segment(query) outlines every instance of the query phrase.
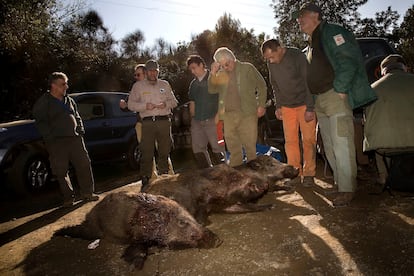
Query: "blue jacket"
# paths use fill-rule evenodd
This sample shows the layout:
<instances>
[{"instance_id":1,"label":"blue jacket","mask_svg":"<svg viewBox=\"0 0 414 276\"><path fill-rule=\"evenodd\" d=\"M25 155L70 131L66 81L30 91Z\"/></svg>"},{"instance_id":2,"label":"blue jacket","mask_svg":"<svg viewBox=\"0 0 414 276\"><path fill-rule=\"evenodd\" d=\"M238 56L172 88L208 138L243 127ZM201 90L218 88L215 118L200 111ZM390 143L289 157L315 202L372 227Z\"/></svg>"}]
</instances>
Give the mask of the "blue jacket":
<instances>
[{"instance_id":1,"label":"blue jacket","mask_svg":"<svg viewBox=\"0 0 414 276\"><path fill-rule=\"evenodd\" d=\"M335 75L333 85L336 92L348 94L348 100L351 107L353 109L364 106L376 100L377 98L375 91L370 86L367 76L362 55L357 41L352 33L341 26L323 21L319 24L323 49L329 61L333 68Z\"/></svg>"}]
</instances>

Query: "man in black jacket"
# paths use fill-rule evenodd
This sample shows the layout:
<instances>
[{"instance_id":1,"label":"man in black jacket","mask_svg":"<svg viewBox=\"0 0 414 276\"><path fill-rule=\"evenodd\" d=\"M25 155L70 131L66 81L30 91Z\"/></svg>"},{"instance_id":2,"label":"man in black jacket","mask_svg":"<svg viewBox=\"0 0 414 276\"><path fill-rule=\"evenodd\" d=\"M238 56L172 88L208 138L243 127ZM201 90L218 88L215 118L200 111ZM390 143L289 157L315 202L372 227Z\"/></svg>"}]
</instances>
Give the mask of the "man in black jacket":
<instances>
[{"instance_id":1,"label":"man in black jacket","mask_svg":"<svg viewBox=\"0 0 414 276\"><path fill-rule=\"evenodd\" d=\"M35 104L33 108L33 114L36 121L36 125L45 143L49 156L52 171L57 178L63 197L63 207L69 207L73 205L74 195L73 187L68 174L69 162L73 165L79 182L81 199L85 202L99 200L98 196L93 194L94 186L94 181L91 166L90 159L83 140L84 129L82 120L78 112L76 102L65 93L68 88L68 78L63 72L53 72L49 79L50 91L41 96Z\"/></svg>"}]
</instances>

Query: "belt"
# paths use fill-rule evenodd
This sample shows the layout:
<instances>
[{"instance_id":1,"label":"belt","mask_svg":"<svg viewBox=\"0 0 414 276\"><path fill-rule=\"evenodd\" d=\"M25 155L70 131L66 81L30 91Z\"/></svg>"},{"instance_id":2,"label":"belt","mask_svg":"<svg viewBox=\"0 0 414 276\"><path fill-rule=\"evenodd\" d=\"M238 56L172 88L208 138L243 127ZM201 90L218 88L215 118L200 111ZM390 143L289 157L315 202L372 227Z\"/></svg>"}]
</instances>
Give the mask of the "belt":
<instances>
[{"instance_id":1,"label":"belt","mask_svg":"<svg viewBox=\"0 0 414 276\"><path fill-rule=\"evenodd\" d=\"M144 121L152 121L165 120L169 120L170 118L170 116L168 115L164 115L160 116L148 116L141 119Z\"/></svg>"}]
</instances>

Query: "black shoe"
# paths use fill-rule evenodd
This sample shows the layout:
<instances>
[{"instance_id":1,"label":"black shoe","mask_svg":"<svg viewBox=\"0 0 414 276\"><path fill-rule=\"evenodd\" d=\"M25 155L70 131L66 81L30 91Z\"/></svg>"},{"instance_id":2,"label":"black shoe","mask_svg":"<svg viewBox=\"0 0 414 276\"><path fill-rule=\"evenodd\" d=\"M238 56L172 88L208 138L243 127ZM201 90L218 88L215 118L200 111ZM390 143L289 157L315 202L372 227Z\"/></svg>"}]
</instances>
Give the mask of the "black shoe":
<instances>
[{"instance_id":1,"label":"black shoe","mask_svg":"<svg viewBox=\"0 0 414 276\"><path fill-rule=\"evenodd\" d=\"M87 196L85 196L80 199L84 202L88 202L97 201L99 200L99 196L97 195L91 194L93 195Z\"/></svg>"},{"instance_id":2,"label":"black shoe","mask_svg":"<svg viewBox=\"0 0 414 276\"><path fill-rule=\"evenodd\" d=\"M141 188L141 192L145 192L146 190L149 186L149 181L150 177L146 176L142 176L142 180L141 178L142 183Z\"/></svg>"},{"instance_id":3,"label":"black shoe","mask_svg":"<svg viewBox=\"0 0 414 276\"><path fill-rule=\"evenodd\" d=\"M315 185L314 178L313 176L304 176L303 181L302 183L304 187L313 187Z\"/></svg>"},{"instance_id":4,"label":"black shoe","mask_svg":"<svg viewBox=\"0 0 414 276\"><path fill-rule=\"evenodd\" d=\"M65 200L62 205L63 208L69 208L73 207L73 199L71 200Z\"/></svg>"},{"instance_id":5,"label":"black shoe","mask_svg":"<svg viewBox=\"0 0 414 276\"><path fill-rule=\"evenodd\" d=\"M64 208L71 208L74 204L74 200L73 195L69 197L64 197L63 203L62 206Z\"/></svg>"}]
</instances>

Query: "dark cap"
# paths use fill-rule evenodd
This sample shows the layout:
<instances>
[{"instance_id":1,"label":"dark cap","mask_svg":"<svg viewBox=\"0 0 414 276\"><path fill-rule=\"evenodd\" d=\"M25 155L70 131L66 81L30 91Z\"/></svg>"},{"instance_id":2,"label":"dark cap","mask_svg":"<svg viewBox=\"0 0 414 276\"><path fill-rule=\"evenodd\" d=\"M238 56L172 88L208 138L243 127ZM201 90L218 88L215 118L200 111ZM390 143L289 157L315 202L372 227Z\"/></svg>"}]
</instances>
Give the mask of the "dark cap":
<instances>
[{"instance_id":1,"label":"dark cap","mask_svg":"<svg viewBox=\"0 0 414 276\"><path fill-rule=\"evenodd\" d=\"M315 4L311 2L307 2L302 5L299 10L292 12L292 16L291 14L292 19L296 19L299 18L300 14L304 11L310 11L315 12L321 14L322 12L320 8L320 7Z\"/></svg>"},{"instance_id":2,"label":"dark cap","mask_svg":"<svg viewBox=\"0 0 414 276\"><path fill-rule=\"evenodd\" d=\"M154 70L159 70L159 66L157 62L157 61L150 59L152 60L148 60L145 64L145 67L147 71Z\"/></svg>"},{"instance_id":3,"label":"dark cap","mask_svg":"<svg viewBox=\"0 0 414 276\"><path fill-rule=\"evenodd\" d=\"M385 68L396 67L401 66L401 64L406 65L406 63L402 56L397 54L392 54L390 55L389 55L385 58L383 60L380 65L381 69L381 70Z\"/></svg>"}]
</instances>

